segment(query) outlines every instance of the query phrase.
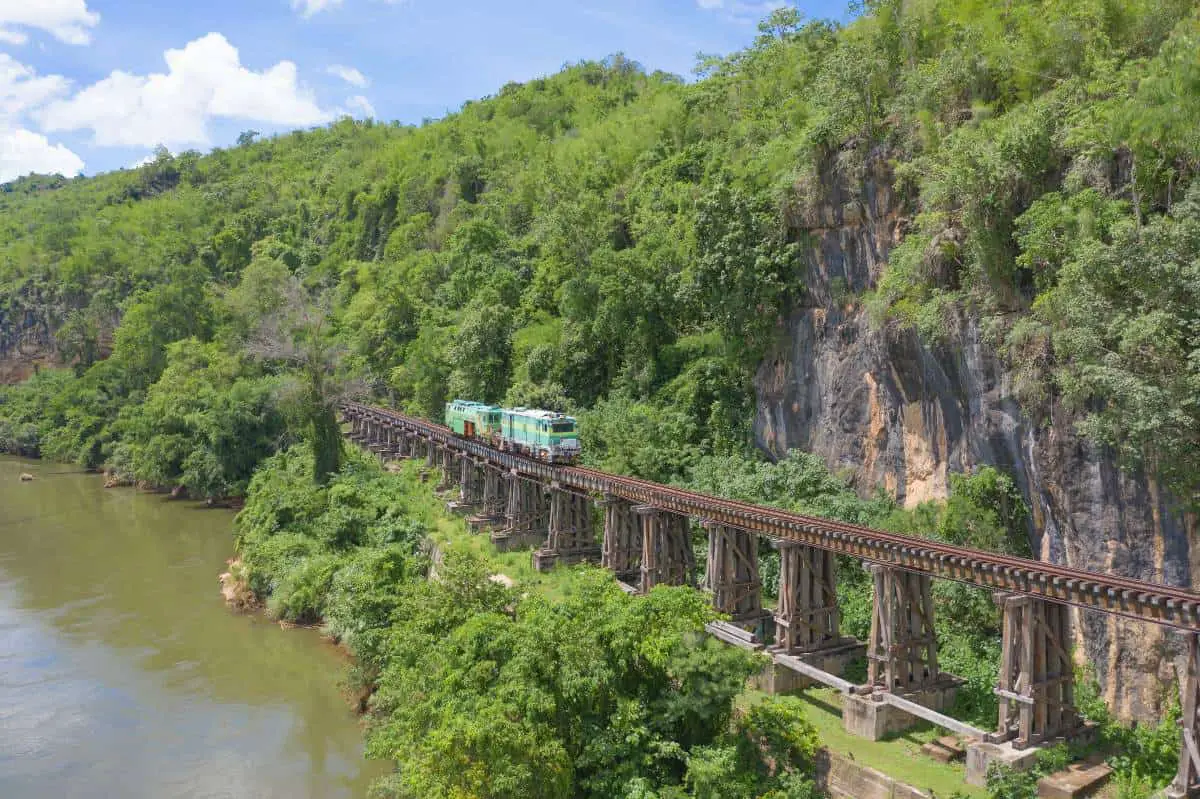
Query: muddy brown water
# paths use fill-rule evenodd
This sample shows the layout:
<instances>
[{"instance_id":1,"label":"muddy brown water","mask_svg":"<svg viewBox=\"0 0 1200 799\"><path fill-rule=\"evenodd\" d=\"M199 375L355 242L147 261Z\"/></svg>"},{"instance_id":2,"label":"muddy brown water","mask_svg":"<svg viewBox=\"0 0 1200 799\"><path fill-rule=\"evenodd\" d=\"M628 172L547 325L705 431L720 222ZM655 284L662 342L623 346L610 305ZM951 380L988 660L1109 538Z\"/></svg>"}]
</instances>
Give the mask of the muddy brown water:
<instances>
[{"instance_id":1,"label":"muddy brown water","mask_svg":"<svg viewBox=\"0 0 1200 799\"><path fill-rule=\"evenodd\" d=\"M357 798L365 796L371 779L386 772L386 765L364 760L360 725L339 687L346 665L341 655L312 630L286 630L258 616L232 614L221 600L217 578L232 551L231 514L126 489L104 490L101 479L60 465L0 458L0 798L51 797L205 797ZM22 472L34 475L32 483L19 480Z\"/></svg>"}]
</instances>

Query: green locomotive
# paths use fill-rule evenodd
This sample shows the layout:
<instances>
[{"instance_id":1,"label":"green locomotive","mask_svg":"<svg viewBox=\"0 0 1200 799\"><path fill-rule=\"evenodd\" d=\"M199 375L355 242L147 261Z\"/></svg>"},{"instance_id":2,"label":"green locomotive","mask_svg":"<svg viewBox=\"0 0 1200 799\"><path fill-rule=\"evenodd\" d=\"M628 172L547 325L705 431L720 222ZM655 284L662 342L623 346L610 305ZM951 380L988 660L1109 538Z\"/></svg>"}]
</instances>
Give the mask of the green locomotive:
<instances>
[{"instance_id":1,"label":"green locomotive","mask_svg":"<svg viewBox=\"0 0 1200 799\"><path fill-rule=\"evenodd\" d=\"M456 435L484 441L501 450L520 453L553 463L563 462L570 463L577 460L580 450L576 420L572 417L550 411L519 407L510 409L467 400L456 399L446 405L445 423Z\"/></svg>"}]
</instances>

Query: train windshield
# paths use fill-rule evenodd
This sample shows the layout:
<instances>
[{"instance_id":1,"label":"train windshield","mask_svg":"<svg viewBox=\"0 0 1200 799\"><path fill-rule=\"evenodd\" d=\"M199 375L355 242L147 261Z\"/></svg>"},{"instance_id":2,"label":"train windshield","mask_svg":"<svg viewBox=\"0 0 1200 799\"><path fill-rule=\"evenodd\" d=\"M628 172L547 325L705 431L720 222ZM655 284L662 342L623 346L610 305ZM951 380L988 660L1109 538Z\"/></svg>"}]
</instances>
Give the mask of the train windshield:
<instances>
[{"instance_id":1,"label":"train windshield","mask_svg":"<svg viewBox=\"0 0 1200 799\"><path fill-rule=\"evenodd\" d=\"M560 433L574 432L574 424L571 422L563 421L561 422L554 422L552 425L552 431Z\"/></svg>"}]
</instances>

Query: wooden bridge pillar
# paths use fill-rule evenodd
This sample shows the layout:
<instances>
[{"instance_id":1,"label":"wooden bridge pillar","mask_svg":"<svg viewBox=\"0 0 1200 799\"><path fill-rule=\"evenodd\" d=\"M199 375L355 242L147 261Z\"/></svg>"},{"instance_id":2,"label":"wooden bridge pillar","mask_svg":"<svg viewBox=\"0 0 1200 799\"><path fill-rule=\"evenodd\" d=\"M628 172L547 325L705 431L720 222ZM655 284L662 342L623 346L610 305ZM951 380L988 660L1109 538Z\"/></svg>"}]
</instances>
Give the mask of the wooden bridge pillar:
<instances>
[{"instance_id":1,"label":"wooden bridge pillar","mask_svg":"<svg viewBox=\"0 0 1200 799\"><path fill-rule=\"evenodd\" d=\"M598 559L602 549L597 545L592 520L591 500L587 496L562 489L558 484L553 483L550 490L549 531L544 547L533 554L533 566L540 571L549 571L557 561L569 565Z\"/></svg>"},{"instance_id":2,"label":"wooden bridge pillar","mask_svg":"<svg viewBox=\"0 0 1200 799\"><path fill-rule=\"evenodd\" d=\"M1165 792L1166 799L1195 799L1200 796L1200 633L1187 633L1187 665L1179 676L1182 712L1181 721L1181 745L1178 770L1175 779Z\"/></svg>"},{"instance_id":3,"label":"wooden bridge pillar","mask_svg":"<svg viewBox=\"0 0 1200 799\"><path fill-rule=\"evenodd\" d=\"M642 534L640 588L641 592L647 592L657 585L695 585L695 557L691 547L689 518L649 506L639 506L633 509L638 515Z\"/></svg>"},{"instance_id":4,"label":"wooden bridge pillar","mask_svg":"<svg viewBox=\"0 0 1200 799\"><path fill-rule=\"evenodd\" d=\"M539 543L544 540L548 526L549 508L544 496L544 490L541 484L522 477L515 471L505 475L507 482L507 503L505 511L506 526L501 530L493 533L491 539L500 551L506 551Z\"/></svg>"},{"instance_id":5,"label":"wooden bridge pillar","mask_svg":"<svg viewBox=\"0 0 1200 799\"><path fill-rule=\"evenodd\" d=\"M350 416L350 423L351 427L349 435L350 439L358 444L363 438L365 424L365 420L359 415Z\"/></svg>"},{"instance_id":6,"label":"wooden bridge pillar","mask_svg":"<svg viewBox=\"0 0 1200 799\"><path fill-rule=\"evenodd\" d=\"M381 423L376 422L371 426L370 431L368 447L373 454L385 460L388 452L387 435L390 428L386 427Z\"/></svg>"},{"instance_id":7,"label":"wooden bridge pillar","mask_svg":"<svg viewBox=\"0 0 1200 799\"><path fill-rule=\"evenodd\" d=\"M479 505L483 500L483 477L480 467L472 457L464 454L459 460L460 471L459 480L459 507L471 507Z\"/></svg>"},{"instance_id":8,"label":"wooden bridge pillar","mask_svg":"<svg viewBox=\"0 0 1200 799\"><path fill-rule=\"evenodd\" d=\"M757 621L763 616L757 537L748 531L712 522L706 522L702 524L708 532L709 542L705 586L713 595L713 606L719 612L730 616L734 622L743 623Z\"/></svg>"},{"instance_id":9,"label":"wooden bridge pillar","mask_svg":"<svg viewBox=\"0 0 1200 799\"><path fill-rule=\"evenodd\" d=\"M423 439L424 452L426 461L425 466L430 469L436 466L437 462L437 457L436 448L432 440L428 439Z\"/></svg>"},{"instance_id":10,"label":"wooden bridge pillar","mask_svg":"<svg viewBox=\"0 0 1200 799\"><path fill-rule=\"evenodd\" d=\"M506 472L480 459L477 463L481 471L482 505L479 514L469 519L469 523L475 527L487 524L495 524L504 518L508 502L507 485L505 481Z\"/></svg>"},{"instance_id":11,"label":"wooden bridge pillar","mask_svg":"<svg viewBox=\"0 0 1200 799\"><path fill-rule=\"evenodd\" d=\"M1068 606L1028 596L998 595L996 601L1003 609L1003 629L999 684L995 691L999 699L999 721L996 741L1012 740L1013 748L1021 749L1069 736L1079 728L1081 721L1074 704L1073 689L1074 669L1070 651L1071 632Z\"/></svg>"},{"instance_id":12,"label":"wooden bridge pillar","mask_svg":"<svg viewBox=\"0 0 1200 799\"><path fill-rule=\"evenodd\" d=\"M601 565L615 574L618 580L631 584L640 578L642 536L638 517L631 502L606 494L601 503L604 513L604 526Z\"/></svg>"},{"instance_id":13,"label":"wooden bridge pillar","mask_svg":"<svg viewBox=\"0 0 1200 799\"><path fill-rule=\"evenodd\" d=\"M456 484L458 478L457 457L456 453L448 447L438 445L437 450L436 461L441 473L441 478L435 489L437 491L446 491Z\"/></svg>"},{"instance_id":14,"label":"wooden bridge pillar","mask_svg":"<svg viewBox=\"0 0 1200 799\"><path fill-rule=\"evenodd\" d=\"M937 641L935 633L931 577L876 564L870 567L874 579L875 593L868 653L868 680L870 685L895 694L918 691L937 681L940 675L937 658Z\"/></svg>"},{"instance_id":15,"label":"wooden bridge pillar","mask_svg":"<svg viewBox=\"0 0 1200 799\"><path fill-rule=\"evenodd\" d=\"M799 544L784 543L779 546L780 559L779 602L775 616L776 628L776 646L782 653L791 655L812 652L851 642L840 635L840 612L837 599L837 558L832 552Z\"/></svg>"}]
</instances>

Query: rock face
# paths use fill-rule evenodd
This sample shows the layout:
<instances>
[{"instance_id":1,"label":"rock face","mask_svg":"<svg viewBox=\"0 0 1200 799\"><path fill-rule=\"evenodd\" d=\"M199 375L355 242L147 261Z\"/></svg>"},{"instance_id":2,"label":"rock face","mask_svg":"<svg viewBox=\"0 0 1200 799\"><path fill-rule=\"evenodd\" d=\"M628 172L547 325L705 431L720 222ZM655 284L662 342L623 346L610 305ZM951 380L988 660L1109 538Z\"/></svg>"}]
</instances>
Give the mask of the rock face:
<instances>
[{"instance_id":1,"label":"rock face","mask_svg":"<svg viewBox=\"0 0 1200 799\"><path fill-rule=\"evenodd\" d=\"M948 474L992 464L1015 477L1032 511L1031 544L1042 560L1181 586L1200 584L1200 546L1194 547L1198 519L1174 509L1150 478L1121 471L1109 455L1076 435L1071 416L1054 407L1049 418L1035 423L1012 397L1011 377L1001 359L986 345L975 319L959 319L947 344L931 348L910 331L873 327L859 304L841 299L874 288L892 248L901 240L907 221L884 158L875 158L863 174L851 179L823 176L825 200L791 220L796 233L808 236L806 298L782 320L779 339L758 369L755 431L760 447L777 456L794 447L820 454L834 471L851 473L856 488L866 496L882 486L907 506L948 494ZM1171 679L1179 645L1174 635L1155 627L1088 612L1076 615L1077 658L1094 666L1110 707L1124 717L1156 721L1165 699L1159 678Z\"/></svg>"}]
</instances>

